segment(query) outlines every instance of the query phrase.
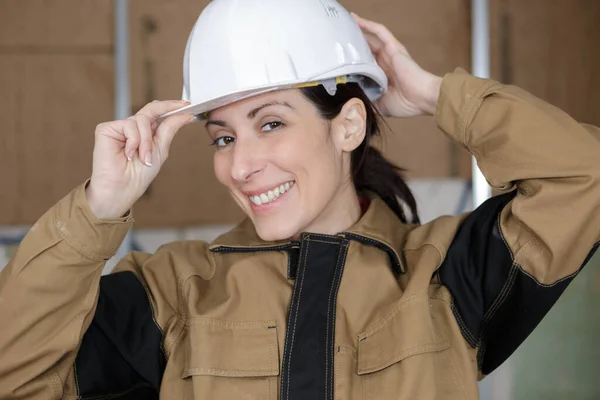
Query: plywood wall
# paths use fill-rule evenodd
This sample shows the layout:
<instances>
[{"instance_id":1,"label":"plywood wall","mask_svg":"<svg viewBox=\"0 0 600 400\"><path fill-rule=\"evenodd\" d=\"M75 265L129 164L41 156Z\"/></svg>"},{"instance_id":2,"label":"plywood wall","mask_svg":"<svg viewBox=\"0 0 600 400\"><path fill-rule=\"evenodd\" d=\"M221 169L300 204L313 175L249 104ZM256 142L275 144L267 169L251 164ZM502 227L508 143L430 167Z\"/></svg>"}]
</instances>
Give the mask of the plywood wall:
<instances>
[{"instance_id":1,"label":"plywood wall","mask_svg":"<svg viewBox=\"0 0 600 400\"><path fill-rule=\"evenodd\" d=\"M113 69L112 2L93 0L55 0L51 2L40 0L3 0L0 5L0 119L3 128L0 137L0 225L31 224L49 207L90 175L94 128L96 123L113 118Z\"/></svg>"},{"instance_id":2,"label":"plywood wall","mask_svg":"<svg viewBox=\"0 0 600 400\"><path fill-rule=\"evenodd\" d=\"M113 117L113 55L114 45L112 0L3 0L0 4L0 116L4 129L0 136L0 225L32 224L44 211L90 174L94 126ZM600 67L598 15L599 2L595 0L528 0L491 0L492 43L492 74L494 78L522 86L586 122L600 124L600 79L596 72ZM134 209L139 226L188 226L230 223L240 219L240 213L228 194L215 180L212 168L212 150L202 126L196 125L183 129L174 142L170 159L157 179ZM150 100L180 98L182 83L182 59L187 36L207 0L130 0L131 74L132 114ZM341 0L347 8L388 26L422 66L440 75L459 67L470 68L470 0ZM390 131L385 132L384 154L408 170L409 177L443 178L470 175L470 156L438 131L431 117L389 121Z\"/></svg>"}]
</instances>

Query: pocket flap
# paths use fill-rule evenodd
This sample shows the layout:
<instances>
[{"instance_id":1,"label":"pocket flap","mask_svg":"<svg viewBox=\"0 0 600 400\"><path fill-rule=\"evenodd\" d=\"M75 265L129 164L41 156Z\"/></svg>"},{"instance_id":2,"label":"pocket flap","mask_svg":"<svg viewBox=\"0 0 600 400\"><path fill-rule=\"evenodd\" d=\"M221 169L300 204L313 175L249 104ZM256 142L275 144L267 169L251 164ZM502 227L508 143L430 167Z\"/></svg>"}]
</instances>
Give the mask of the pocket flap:
<instances>
[{"instance_id":1,"label":"pocket flap","mask_svg":"<svg viewBox=\"0 0 600 400\"><path fill-rule=\"evenodd\" d=\"M188 322L189 337L188 342L187 360L183 375L184 378L194 375L203 375L237 377L254 377L275 376L279 375L279 359L278 342L275 321L232 322L205 318L195 318Z\"/></svg>"},{"instance_id":2,"label":"pocket flap","mask_svg":"<svg viewBox=\"0 0 600 400\"><path fill-rule=\"evenodd\" d=\"M361 375L378 371L412 356L424 353L440 351L450 347L450 342L434 331L430 301L427 294L410 296L399 302L394 309L384 318L368 330L359 335L358 352L358 374Z\"/></svg>"}]
</instances>

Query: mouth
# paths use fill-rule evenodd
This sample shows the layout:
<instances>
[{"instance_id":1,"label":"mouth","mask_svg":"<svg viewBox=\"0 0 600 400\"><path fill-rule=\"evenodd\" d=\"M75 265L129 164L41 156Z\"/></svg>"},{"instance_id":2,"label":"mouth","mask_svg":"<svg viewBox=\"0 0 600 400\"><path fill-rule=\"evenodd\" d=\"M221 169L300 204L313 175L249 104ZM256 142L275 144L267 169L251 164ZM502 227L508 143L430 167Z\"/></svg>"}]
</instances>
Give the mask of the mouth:
<instances>
[{"instance_id":1,"label":"mouth","mask_svg":"<svg viewBox=\"0 0 600 400\"><path fill-rule=\"evenodd\" d=\"M287 193L295 184L295 181L292 180L281 184L268 190L264 191L260 193L253 193L247 196L253 206L258 207L263 207L274 203Z\"/></svg>"}]
</instances>

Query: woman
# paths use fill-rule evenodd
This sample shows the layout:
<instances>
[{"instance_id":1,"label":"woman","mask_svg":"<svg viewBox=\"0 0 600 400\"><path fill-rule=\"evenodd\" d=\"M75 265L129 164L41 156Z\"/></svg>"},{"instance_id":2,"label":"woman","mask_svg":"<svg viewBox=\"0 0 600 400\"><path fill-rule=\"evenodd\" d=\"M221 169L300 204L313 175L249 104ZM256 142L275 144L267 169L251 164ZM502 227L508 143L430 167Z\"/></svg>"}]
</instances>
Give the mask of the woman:
<instances>
[{"instance_id":1,"label":"woman","mask_svg":"<svg viewBox=\"0 0 600 400\"><path fill-rule=\"evenodd\" d=\"M203 12L187 44L185 94L193 102L167 101L149 103L133 117L97 126L92 179L59 202L35 224L0 277L0 398L241 399L477 399L477 379L497 368L527 337L596 249L600 234L600 130L583 124L518 88L475 78L460 70L440 78L421 69L385 27L355 16L383 72L361 49L368 45L347 12L333 1L215 1ZM111 275L100 278L103 265L116 251L133 221L129 211L159 172L177 130L196 119L202 113L215 148L215 173L249 218L211 244L187 241L165 245L154 254L129 254ZM396 117L434 114L440 129L473 153L491 185L501 193L467 216L443 217L420 227L414 200L397 170L368 144L379 129L373 98L380 113ZM332 83L328 75L309 83L303 71L310 64L339 63L332 73L355 68ZM350 46L331 56L325 52L302 65L307 48L323 49L328 40ZM307 47L272 49L300 32ZM206 39L207 34L224 26L245 36ZM268 56L267 68L254 68L263 49ZM214 78L230 72L236 81ZM296 80L274 77L294 73ZM299 28L311 20L311 30ZM290 35L275 35L285 27ZM347 42L333 36L347 34ZM285 13L295 20L277 18Z\"/></svg>"}]
</instances>

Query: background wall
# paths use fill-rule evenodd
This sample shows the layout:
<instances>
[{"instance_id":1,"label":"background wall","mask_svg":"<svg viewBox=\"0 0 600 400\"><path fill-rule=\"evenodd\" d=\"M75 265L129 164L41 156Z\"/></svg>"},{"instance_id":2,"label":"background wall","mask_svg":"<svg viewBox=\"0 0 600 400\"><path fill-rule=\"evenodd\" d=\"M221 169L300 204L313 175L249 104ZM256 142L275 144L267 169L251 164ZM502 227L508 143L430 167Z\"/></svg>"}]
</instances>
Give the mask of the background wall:
<instances>
[{"instance_id":1,"label":"background wall","mask_svg":"<svg viewBox=\"0 0 600 400\"><path fill-rule=\"evenodd\" d=\"M0 120L3 124L0 140L0 268L7 263L24 232L45 210L90 175L94 125L114 118L114 13L112 0L0 0ZM520 85L585 122L600 125L600 24L600 0L491 0L492 77L505 82ZM482 383L482 399L599 399L600 346L595 342L600 333L600 317L593 307L600 301L600 256L595 257L532 336L502 368ZM135 210L137 221L132 244L145 251L154 251L161 243L181 239L210 239L227 229L242 216L223 189L218 186L212 172L212 151L201 125L186 127L175 140L169 161ZM407 169L425 222L441 214L455 214L470 208L470 156L441 133L430 116L405 120L392 120L383 145L386 155ZM132 113L153 99L179 98L181 91L181 64L186 37L207 0L130 0L130 24ZM340 0L348 9L388 25L420 64L438 75L470 64L470 0Z\"/></svg>"}]
</instances>

